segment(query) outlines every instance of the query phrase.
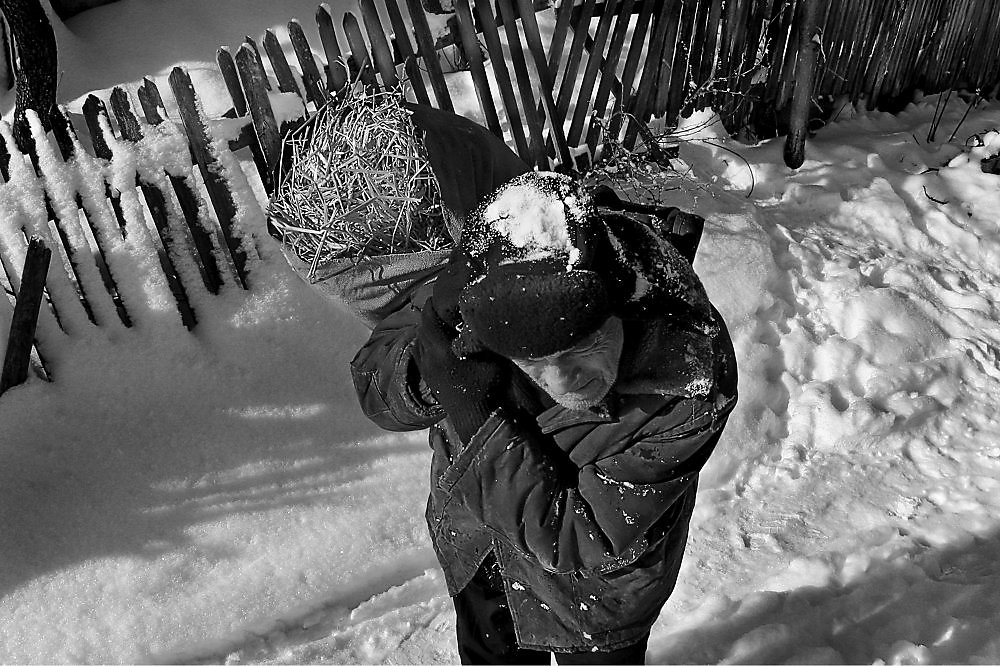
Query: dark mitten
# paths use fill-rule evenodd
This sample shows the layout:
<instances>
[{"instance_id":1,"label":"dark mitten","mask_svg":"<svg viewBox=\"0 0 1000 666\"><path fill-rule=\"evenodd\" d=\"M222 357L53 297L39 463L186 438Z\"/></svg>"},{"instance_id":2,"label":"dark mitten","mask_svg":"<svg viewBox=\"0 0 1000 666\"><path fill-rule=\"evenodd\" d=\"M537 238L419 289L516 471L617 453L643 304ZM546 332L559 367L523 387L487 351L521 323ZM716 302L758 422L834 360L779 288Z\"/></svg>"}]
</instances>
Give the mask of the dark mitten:
<instances>
[{"instance_id":1,"label":"dark mitten","mask_svg":"<svg viewBox=\"0 0 1000 666\"><path fill-rule=\"evenodd\" d=\"M422 378L449 418L463 444L467 443L498 406L507 373L506 364L502 358L486 352L459 359L454 352L451 345L456 335L454 329L443 322L431 297L424 309L422 321L417 334L416 361Z\"/></svg>"}]
</instances>

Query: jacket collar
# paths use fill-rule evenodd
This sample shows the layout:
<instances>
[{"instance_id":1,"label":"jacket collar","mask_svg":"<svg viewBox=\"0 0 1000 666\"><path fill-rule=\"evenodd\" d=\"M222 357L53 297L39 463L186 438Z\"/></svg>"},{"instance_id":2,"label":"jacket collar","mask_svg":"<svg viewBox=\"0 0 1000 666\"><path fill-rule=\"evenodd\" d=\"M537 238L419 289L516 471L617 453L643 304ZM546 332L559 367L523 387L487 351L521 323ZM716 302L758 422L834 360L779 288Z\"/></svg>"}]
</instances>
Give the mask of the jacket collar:
<instances>
[{"instance_id":1,"label":"jacket collar","mask_svg":"<svg viewBox=\"0 0 1000 666\"><path fill-rule=\"evenodd\" d=\"M612 395L606 402L610 403L605 408L580 411L567 409L561 405L557 404L547 409L537 416L536 420L544 434L569 426L591 423L612 423L618 421L616 408L618 401L617 395Z\"/></svg>"}]
</instances>

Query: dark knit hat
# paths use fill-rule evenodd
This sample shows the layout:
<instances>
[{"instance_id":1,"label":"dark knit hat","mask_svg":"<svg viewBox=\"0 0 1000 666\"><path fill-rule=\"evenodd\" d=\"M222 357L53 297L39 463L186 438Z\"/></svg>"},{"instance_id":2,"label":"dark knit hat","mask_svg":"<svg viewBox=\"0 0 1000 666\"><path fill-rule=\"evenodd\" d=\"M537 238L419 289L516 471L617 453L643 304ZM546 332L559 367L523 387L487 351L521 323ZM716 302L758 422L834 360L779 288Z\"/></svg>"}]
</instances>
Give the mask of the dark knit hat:
<instances>
[{"instance_id":1,"label":"dark knit hat","mask_svg":"<svg viewBox=\"0 0 1000 666\"><path fill-rule=\"evenodd\" d=\"M588 193L572 178L555 173L535 172L518 176L492 194L467 220L462 237L462 248L469 264L469 280L458 303L464 325L455 350L467 354L483 347L511 358L541 357L566 350L598 329L612 313L615 285L594 264L596 255L609 255L606 237Z\"/></svg>"},{"instance_id":2,"label":"dark knit hat","mask_svg":"<svg viewBox=\"0 0 1000 666\"><path fill-rule=\"evenodd\" d=\"M462 338L466 341L474 340L484 347L510 358L537 358L566 350L599 328L611 313L610 301L602 277L590 270L567 270L554 261L534 261L503 265L492 271L488 275L465 290L459 304L464 326Z\"/></svg>"}]
</instances>

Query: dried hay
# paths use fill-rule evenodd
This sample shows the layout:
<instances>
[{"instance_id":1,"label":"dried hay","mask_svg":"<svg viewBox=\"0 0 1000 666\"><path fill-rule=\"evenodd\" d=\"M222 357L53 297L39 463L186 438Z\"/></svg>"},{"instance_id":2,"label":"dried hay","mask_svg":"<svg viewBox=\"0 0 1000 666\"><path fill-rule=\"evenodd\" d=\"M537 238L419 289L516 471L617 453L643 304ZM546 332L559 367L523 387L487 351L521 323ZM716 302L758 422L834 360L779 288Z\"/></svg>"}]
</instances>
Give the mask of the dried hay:
<instances>
[{"instance_id":1,"label":"dried hay","mask_svg":"<svg viewBox=\"0 0 1000 666\"><path fill-rule=\"evenodd\" d=\"M403 105L403 96L401 91L371 92L358 85L347 94L336 97L285 139L282 160L282 178L268 210L272 223L281 233L286 247L310 266L307 279L314 279L317 268L335 259L360 259L379 255L445 249L454 244L446 226L439 188L418 132Z\"/></svg>"}]
</instances>

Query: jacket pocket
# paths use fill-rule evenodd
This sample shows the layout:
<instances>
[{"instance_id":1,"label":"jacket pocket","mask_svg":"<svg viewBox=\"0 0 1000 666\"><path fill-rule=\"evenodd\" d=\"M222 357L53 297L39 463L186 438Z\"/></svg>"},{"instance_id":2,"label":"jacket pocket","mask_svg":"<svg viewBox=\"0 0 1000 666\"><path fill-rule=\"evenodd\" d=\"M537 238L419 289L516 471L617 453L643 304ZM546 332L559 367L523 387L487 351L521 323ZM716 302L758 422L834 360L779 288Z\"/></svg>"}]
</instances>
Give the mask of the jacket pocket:
<instances>
[{"instance_id":1,"label":"jacket pocket","mask_svg":"<svg viewBox=\"0 0 1000 666\"><path fill-rule=\"evenodd\" d=\"M452 463L442 474L438 480L437 487L450 494L455 486L461 479L469 468L475 464L484 453L487 447L504 425L503 419L495 414L490 416L480 429L455 457Z\"/></svg>"}]
</instances>

